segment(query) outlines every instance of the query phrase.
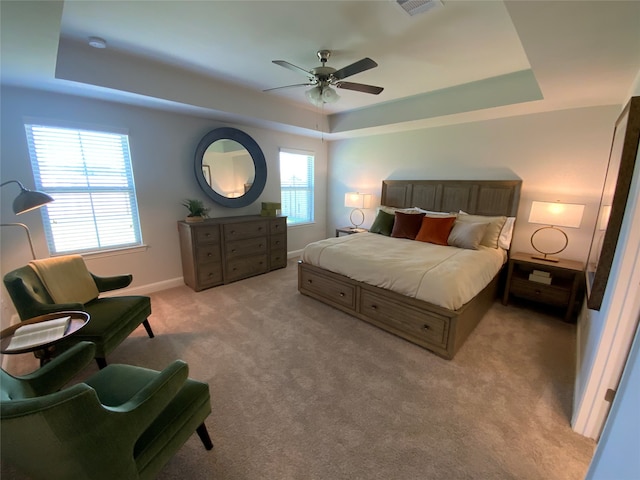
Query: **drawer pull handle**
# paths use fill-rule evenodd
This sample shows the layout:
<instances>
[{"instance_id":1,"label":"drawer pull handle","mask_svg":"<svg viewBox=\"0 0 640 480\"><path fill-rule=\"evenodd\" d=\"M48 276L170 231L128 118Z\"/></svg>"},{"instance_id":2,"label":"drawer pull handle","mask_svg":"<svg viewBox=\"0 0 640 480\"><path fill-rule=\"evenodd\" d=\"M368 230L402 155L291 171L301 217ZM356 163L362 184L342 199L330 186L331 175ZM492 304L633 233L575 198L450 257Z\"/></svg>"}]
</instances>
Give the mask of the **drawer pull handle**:
<instances>
[{"instance_id":1,"label":"drawer pull handle","mask_svg":"<svg viewBox=\"0 0 640 480\"><path fill-rule=\"evenodd\" d=\"M432 328L427 324L426 324L421 327L425 330L429 330Z\"/></svg>"},{"instance_id":2,"label":"drawer pull handle","mask_svg":"<svg viewBox=\"0 0 640 480\"><path fill-rule=\"evenodd\" d=\"M237 250L233 249L232 248L231 253L235 253L236 251Z\"/></svg>"},{"instance_id":3,"label":"drawer pull handle","mask_svg":"<svg viewBox=\"0 0 640 480\"><path fill-rule=\"evenodd\" d=\"M340 297L344 297L346 295L342 292L340 292L339 295Z\"/></svg>"},{"instance_id":4,"label":"drawer pull handle","mask_svg":"<svg viewBox=\"0 0 640 480\"><path fill-rule=\"evenodd\" d=\"M212 253L210 252L206 254L208 255L206 256L211 257L212 255Z\"/></svg>"},{"instance_id":5,"label":"drawer pull handle","mask_svg":"<svg viewBox=\"0 0 640 480\"><path fill-rule=\"evenodd\" d=\"M206 238L207 237L210 237L211 236L210 233L205 233Z\"/></svg>"},{"instance_id":6,"label":"drawer pull handle","mask_svg":"<svg viewBox=\"0 0 640 480\"><path fill-rule=\"evenodd\" d=\"M373 304L372 306L371 304L371 309L373 310L377 310L378 306L377 308L377 305Z\"/></svg>"},{"instance_id":7,"label":"drawer pull handle","mask_svg":"<svg viewBox=\"0 0 640 480\"><path fill-rule=\"evenodd\" d=\"M539 290L535 290L535 294L538 295L542 294L541 293L541 291Z\"/></svg>"},{"instance_id":8,"label":"drawer pull handle","mask_svg":"<svg viewBox=\"0 0 640 480\"><path fill-rule=\"evenodd\" d=\"M313 280L309 279L307 280L309 284L312 284L312 281Z\"/></svg>"},{"instance_id":9,"label":"drawer pull handle","mask_svg":"<svg viewBox=\"0 0 640 480\"><path fill-rule=\"evenodd\" d=\"M261 244L258 245L259 248L262 248L263 246L262 242Z\"/></svg>"},{"instance_id":10,"label":"drawer pull handle","mask_svg":"<svg viewBox=\"0 0 640 480\"><path fill-rule=\"evenodd\" d=\"M261 231L262 229L262 227L258 227L258 231Z\"/></svg>"},{"instance_id":11,"label":"drawer pull handle","mask_svg":"<svg viewBox=\"0 0 640 480\"><path fill-rule=\"evenodd\" d=\"M235 271L238 269L235 267L233 267L232 270Z\"/></svg>"}]
</instances>

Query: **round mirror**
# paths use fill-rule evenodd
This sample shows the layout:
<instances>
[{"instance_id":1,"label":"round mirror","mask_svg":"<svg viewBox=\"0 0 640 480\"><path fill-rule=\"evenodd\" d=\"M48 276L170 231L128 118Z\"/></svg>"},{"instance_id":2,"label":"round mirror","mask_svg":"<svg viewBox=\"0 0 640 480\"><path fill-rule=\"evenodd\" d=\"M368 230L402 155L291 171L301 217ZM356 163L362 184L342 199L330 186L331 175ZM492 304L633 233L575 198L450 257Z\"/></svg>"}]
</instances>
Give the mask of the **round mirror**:
<instances>
[{"instance_id":1,"label":"round mirror","mask_svg":"<svg viewBox=\"0 0 640 480\"><path fill-rule=\"evenodd\" d=\"M198 145L195 155L195 173L197 181L202 189L211 199L224 206L234 208L247 206L254 202L261 194L266 183L267 170L264 154L256 142L246 133L231 127L223 127L213 130L205 135Z\"/></svg>"}]
</instances>

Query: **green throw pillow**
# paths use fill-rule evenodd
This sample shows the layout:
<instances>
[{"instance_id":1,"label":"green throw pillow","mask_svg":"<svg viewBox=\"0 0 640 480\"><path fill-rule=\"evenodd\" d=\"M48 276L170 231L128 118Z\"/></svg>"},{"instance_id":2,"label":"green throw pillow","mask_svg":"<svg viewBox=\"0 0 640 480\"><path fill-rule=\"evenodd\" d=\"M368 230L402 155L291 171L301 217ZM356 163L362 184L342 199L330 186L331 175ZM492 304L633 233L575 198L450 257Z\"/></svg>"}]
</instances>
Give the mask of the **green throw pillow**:
<instances>
[{"instance_id":1,"label":"green throw pillow","mask_svg":"<svg viewBox=\"0 0 640 480\"><path fill-rule=\"evenodd\" d=\"M386 212L382 210L380 210L377 215L377 216L369 230L372 233L378 233L383 235L390 236L392 231L395 217L395 215Z\"/></svg>"}]
</instances>

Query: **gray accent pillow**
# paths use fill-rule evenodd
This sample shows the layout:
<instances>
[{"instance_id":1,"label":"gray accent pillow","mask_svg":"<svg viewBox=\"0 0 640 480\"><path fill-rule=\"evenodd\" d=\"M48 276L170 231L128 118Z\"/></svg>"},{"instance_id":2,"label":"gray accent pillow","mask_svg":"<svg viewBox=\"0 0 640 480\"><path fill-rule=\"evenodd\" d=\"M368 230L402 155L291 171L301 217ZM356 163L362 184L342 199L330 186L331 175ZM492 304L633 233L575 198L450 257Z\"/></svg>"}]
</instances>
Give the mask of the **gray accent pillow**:
<instances>
[{"instance_id":1,"label":"gray accent pillow","mask_svg":"<svg viewBox=\"0 0 640 480\"><path fill-rule=\"evenodd\" d=\"M460 222L456 220L450 233L448 239L448 245L460 248L477 250L490 223L474 223Z\"/></svg>"}]
</instances>

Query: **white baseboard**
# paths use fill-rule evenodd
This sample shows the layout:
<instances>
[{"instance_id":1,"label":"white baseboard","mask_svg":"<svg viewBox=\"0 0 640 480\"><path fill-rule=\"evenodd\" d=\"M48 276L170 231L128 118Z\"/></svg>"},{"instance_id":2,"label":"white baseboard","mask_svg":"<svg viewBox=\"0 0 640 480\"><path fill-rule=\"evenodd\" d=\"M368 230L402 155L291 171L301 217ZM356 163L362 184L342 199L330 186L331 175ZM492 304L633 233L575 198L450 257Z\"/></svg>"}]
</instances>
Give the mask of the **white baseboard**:
<instances>
[{"instance_id":1,"label":"white baseboard","mask_svg":"<svg viewBox=\"0 0 640 480\"><path fill-rule=\"evenodd\" d=\"M303 250L304 249L301 249L299 250L288 252L287 257L287 259L298 259L301 257Z\"/></svg>"},{"instance_id":2,"label":"white baseboard","mask_svg":"<svg viewBox=\"0 0 640 480\"><path fill-rule=\"evenodd\" d=\"M185 285L182 277L178 277L176 278L139 286L116 290L104 293L100 295L106 297L112 296L127 295L147 295L156 292Z\"/></svg>"}]
</instances>

